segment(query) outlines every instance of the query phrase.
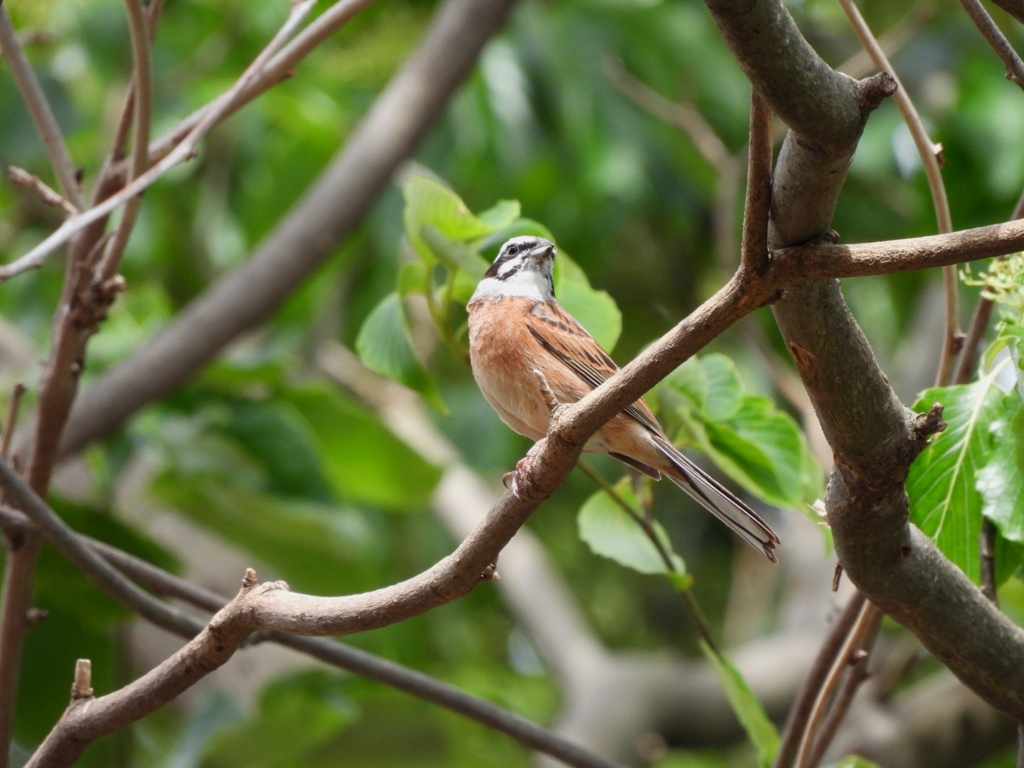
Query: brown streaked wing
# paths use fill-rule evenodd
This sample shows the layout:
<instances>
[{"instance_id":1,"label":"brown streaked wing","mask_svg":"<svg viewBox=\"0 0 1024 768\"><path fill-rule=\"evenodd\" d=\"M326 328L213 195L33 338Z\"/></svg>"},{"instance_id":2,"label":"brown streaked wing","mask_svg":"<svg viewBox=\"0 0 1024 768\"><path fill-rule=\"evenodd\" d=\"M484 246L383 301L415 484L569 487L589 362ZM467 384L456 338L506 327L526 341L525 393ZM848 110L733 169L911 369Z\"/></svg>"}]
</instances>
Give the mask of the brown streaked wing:
<instances>
[{"instance_id":1,"label":"brown streaked wing","mask_svg":"<svg viewBox=\"0 0 1024 768\"><path fill-rule=\"evenodd\" d=\"M526 323L531 335L547 350L592 388L596 388L620 369L588 332L567 312L559 304L538 302L528 313ZM629 405L624 412L659 436L663 432L646 403L641 400Z\"/></svg>"}]
</instances>

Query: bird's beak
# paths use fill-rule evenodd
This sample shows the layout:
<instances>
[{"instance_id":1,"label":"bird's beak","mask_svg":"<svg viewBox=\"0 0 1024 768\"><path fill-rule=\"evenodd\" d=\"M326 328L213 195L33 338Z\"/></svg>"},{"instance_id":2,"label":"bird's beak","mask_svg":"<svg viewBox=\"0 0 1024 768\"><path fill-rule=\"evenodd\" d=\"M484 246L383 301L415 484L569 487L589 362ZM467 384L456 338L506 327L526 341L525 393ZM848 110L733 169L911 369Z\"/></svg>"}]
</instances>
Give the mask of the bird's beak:
<instances>
[{"instance_id":1,"label":"bird's beak","mask_svg":"<svg viewBox=\"0 0 1024 768\"><path fill-rule=\"evenodd\" d=\"M533 248L529 253L529 257L536 262L541 262L545 260L553 260L556 252L556 249L554 245L550 243L546 243Z\"/></svg>"}]
</instances>

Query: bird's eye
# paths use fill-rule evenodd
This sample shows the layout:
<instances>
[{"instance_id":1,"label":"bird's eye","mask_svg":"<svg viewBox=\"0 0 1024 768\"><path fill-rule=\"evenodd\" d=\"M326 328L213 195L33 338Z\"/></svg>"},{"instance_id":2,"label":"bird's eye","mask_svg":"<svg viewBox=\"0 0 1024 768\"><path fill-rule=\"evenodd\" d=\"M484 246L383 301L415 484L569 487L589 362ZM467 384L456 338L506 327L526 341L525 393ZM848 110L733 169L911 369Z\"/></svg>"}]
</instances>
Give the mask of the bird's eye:
<instances>
[{"instance_id":1,"label":"bird's eye","mask_svg":"<svg viewBox=\"0 0 1024 768\"><path fill-rule=\"evenodd\" d=\"M514 255L518 253L519 249L518 245L512 244L508 246L507 251L508 255Z\"/></svg>"}]
</instances>

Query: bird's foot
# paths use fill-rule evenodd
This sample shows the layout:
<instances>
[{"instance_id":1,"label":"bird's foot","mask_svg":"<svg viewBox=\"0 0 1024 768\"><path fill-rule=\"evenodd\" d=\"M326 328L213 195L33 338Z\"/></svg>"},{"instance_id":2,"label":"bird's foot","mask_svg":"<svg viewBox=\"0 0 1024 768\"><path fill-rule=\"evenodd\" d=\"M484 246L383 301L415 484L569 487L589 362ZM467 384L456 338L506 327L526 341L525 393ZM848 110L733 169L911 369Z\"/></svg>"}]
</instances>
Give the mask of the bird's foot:
<instances>
[{"instance_id":1,"label":"bird's foot","mask_svg":"<svg viewBox=\"0 0 1024 768\"><path fill-rule=\"evenodd\" d=\"M503 476L503 485L510 490L517 499L523 500L527 486L531 483L530 476L537 457L547 439L543 438L530 448L524 457L518 461L515 470L507 473Z\"/></svg>"},{"instance_id":2,"label":"bird's foot","mask_svg":"<svg viewBox=\"0 0 1024 768\"><path fill-rule=\"evenodd\" d=\"M560 402L548 383L547 379L541 370L534 368L532 372L538 382L542 396L549 410L550 415L552 419L556 418L559 414L568 408L571 404Z\"/></svg>"}]
</instances>

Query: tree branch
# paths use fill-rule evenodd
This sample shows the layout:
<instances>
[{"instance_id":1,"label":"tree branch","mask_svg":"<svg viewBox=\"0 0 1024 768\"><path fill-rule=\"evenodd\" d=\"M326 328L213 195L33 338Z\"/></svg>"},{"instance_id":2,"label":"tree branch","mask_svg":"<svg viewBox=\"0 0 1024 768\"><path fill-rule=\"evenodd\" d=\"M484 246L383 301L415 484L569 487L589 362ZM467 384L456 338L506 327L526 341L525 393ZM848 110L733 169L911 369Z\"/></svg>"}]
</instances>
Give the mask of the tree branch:
<instances>
[{"instance_id":1,"label":"tree branch","mask_svg":"<svg viewBox=\"0 0 1024 768\"><path fill-rule=\"evenodd\" d=\"M772 134L772 113L768 103L752 88L750 102L748 164L747 169L747 186L744 209L741 259L746 269L757 274L763 274L768 268L770 256L768 248L768 230L771 200L773 139Z\"/></svg>"},{"instance_id":2,"label":"tree branch","mask_svg":"<svg viewBox=\"0 0 1024 768\"><path fill-rule=\"evenodd\" d=\"M111 546L75 533L29 489L4 462L0 462L0 485L29 518L23 518L17 511L0 509L0 519L7 530L27 530L30 520L42 530L45 538L89 578L119 603L155 625L190 640L204 631L205 622L154 599L122 575L128 575L157 593L175 597L205 610L217 612L229 602L220 595L179 578ZM612 764L600 759L553 733L492 703L466 693L421 673L351 647L317 638L298 637L274 632L263 632L259 637L304 653L332 665L395 688L458 713L508 735L528 747L553 756L567 764L584 768L611 768ZM89 726L95 738L124 726L122 722L112 728L101 722ZM152 707L135 709L132 721L139 719L171 699L152 701ZM70 738L58 734L54 740ZM123 695L118 691L106 698ZM100 717L109 716L107 709Z\"/></svg>"},{"instance_id":3,"label":"tree branch","mask_svg":"<svg viewBox=\"0 0 1024 768\"><path fill-rule=\"evenodd\" d=\"M1024 89L1024 63L1005 36L978 0L960 0L961 4L969 16L1006 68L1006 78L1020 87Z\"/></svg>"},{"instance_id":4,"label":"tree branch","mask_svg":"<svg viewBox=\"0 0 1024 768\"><path fill-rule=\"evenodd\" d=\"M1018 719L1024 719L1024 633L990 605L972 583L915 528L907 524L906 472L934 426L934 419L920 421L901 404L875 360L866 339L850 313L835 280L808 280L791 286L772 309L836 458L826 501L837 552L848 575L871 602L909 628L943 663L989 702ZM741 6L749 16L764 18L778 29L758 28L734 11L720 12L717 1L710 5L735 55L749 72L751 61L763 65L761 77L774 81L759 89L786 122L794 112L805 118L787 136L776 167L770 246L775 249L812 240L825 233L866 115L877 99L865 90L871 83L832 92L833 101L823 99L824 92L803 87L782 77L787 70L764 63L765 40L778 42L793 27L780 3L770 0L750 0ZM791 109L790 100L804 102L805 111ZM886 82L876 79L874 86L885 88Z\"/></svg>"},{"instance_id":5,"label":"tree branch","mask_svg":"<svg viewBox=\"0 0 1024 768\"><path fill-rule=\"evenodd\" d=\"M274 53L280 48L313 6L316 0L303 0L294 4L286 21L267 45L230 89L212 103L202 118L173 150L159 162L134 179L129 185L66 221L55 231L25 255L0 269L0 282L32 269L40 267L51 253L91 225L106 218L112 212L140 194L171 169L192 156L199 141L230 109L247 83L255 77ZM137 151L133 155L133 166L138 162Z\"/></svg>"},{"instance_id":6,"label":"tree branch","mask_svg":"<svg viewBox=\"0 0 1024 768\"><path fill-rule=\"evenodd\" d=\"M861 244L836 244L824 239L793 246L773 249L773 273L781 284L802 280L880 275L959 264L1008 254L1024 249L1024 219L1006 222L944 234Z\"/></svg>"},{"instance_id":7,"label":"tree branch","mask_svg":"<svg viewBox=\"0 0 1024 768\"><path fill-rule=\"evenodd\" d=\"M178 319L121 366L99 378L79 400L67 426L62 451L66 455L115 428L139 408L174 391L237 336L265 321L333 252L338 243L350 234L388 183L394 170L408 157L440 115L447 102L472 67L485 43L500 27L515 0L448 0L441 8L418 49L398 71L355 132L321 176L257 248L246 264L221 279L181 313Z\"/></svg>"},{"instance_id":8,"label":"tree branch","mask_svg":"<svg viewBox=\"0 0 1024 768\"><path fill-rule=\"evenodd\" d=\"M49 159L64 198L80 211L84 207L84 200L77 177L77 172L51 108L34 73L25 56L12 25L6 6L0 5L0 50L7 61L16 84L28 109Z\"/></svg>"},{"instance_id":9,"label":"tree branch","mask_svg":"<svg viewBox=\"0 0 1024 768\"><path fill-rule=\"evenodd\" d=\"M932 142L923 123L908 93L899 80L883 49L863 18L853 0L840 0L841 5L862 45L877 68L891 76L896 84L895 100L909 130L922 163L932 199L940 235L953 231L947 192L941 174L942 159L941 146ZM948 266L943 269L943 281L945 296L945 310L944 332L940 358L936 379L936 386L947 383L962 339L959 322L958 281L955 269Z\"/></svg>"}]
</instances>

